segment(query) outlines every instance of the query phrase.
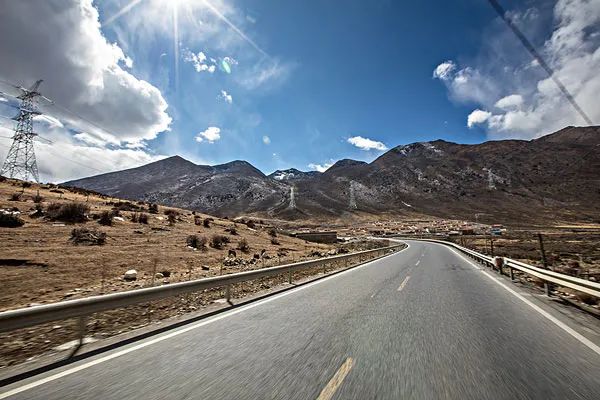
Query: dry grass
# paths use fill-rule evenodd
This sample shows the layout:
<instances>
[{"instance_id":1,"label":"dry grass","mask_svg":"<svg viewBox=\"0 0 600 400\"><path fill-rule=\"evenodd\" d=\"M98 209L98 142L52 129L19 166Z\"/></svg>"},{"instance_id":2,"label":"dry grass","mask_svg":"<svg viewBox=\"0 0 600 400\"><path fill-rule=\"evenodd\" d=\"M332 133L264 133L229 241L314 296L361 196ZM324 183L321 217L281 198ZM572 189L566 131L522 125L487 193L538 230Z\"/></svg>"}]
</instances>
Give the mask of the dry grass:
<instances>
[{"instance_id":1,"label":"dry grass","mask_svg":"<svg viewBox=\"0 0 600 400\"><path fill-rule=\"evenodd\" d=\"M3 283L3 289L0 293L0 311L26 306L31 303L43 303L98 294L102 292L122 291L149 284L156 259L158 270L167 269L171 271L170 282L189 279L190 266L194 279L218 274L229 249L236 249L239 243L220 243L220 249L206 247L205 251L195 251L187 246L186 238L191 235L201 235L207 237L224 236L225 230L235 227L233 222L196 213L203 221L210 220L209 227L195 225L192 213L186 210L159 207L159 214L144 214L148 224L130 221L133 213L149 212L148 205L144 205L142 210L135 206L135 211L121 211L122 220L113 219L112 226L103 226L101 230L107 234L104 246L74 246L70 239L73 228L98 226L97 222L64 223L43 218L30 218L27 214L34 211L36 205L33 201L38 191L43 200L41 204L45 210L49 204L55 204L55 210L73 210L71 204L78 203L77 210L89 208L89 214L110 213L119 200L71 192L66 188L53 189L38 185L26 188L19 201L9 201L9 195L22 188L14 181L8 180L0 183L0 209L10 209L16 206L21 212L20 218L26 223L20 228L0 228L0 278ZM285 236L279 235L280 246L272 245L271 238L266 230L249 228L238 224L236 231L245 238L250 248L259 253L263 250L273 258L266 261L265 266L273 265L279 247L286 247L289 260L294 259L298 260L314 251L328 251L332 246L311 243ZM134 283L122 281L125 270L137 269L139 280ZM12 266L4 260L27 260L22 266ZM226 273L235 272L243 267L225 267ZM79 212L66 212L67 217L79 218ZM176 222L169 225L168 215L176 216ZM254 254L249 254L244 258L252 258ZM202 269L201 266L209 266L209 270ZM174 210L166 215L164 210ZM122 204L118 208L130 207Z\"/></svg>"}]
</instances>

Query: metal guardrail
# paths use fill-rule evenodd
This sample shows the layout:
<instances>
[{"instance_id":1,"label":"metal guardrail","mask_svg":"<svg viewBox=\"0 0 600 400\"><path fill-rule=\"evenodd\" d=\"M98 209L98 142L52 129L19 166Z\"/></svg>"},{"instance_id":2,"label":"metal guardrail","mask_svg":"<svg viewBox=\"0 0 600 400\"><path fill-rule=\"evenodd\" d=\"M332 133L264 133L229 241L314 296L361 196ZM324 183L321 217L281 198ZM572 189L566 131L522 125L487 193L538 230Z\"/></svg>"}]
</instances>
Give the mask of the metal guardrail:
<instances>
[{"instance_id":1,"label":"metal guardrail","mask_svg":"<svg viewBox=\"0 0 600 400\"><path fill-rule=\"evenodd\" d=\"M503 256L504 264L500 267L499 272L503 273L503 267L509 269L509 277L514 280L513 270L517 270L536 277L543 280L546 285L546 293L549 294L549 289L548 282L589 294L600 298L600 283L595 282L548 270L534 266L515 260ZM466 254L472 258L494 269L497 268L494 262L494 257L488 256L454 243L435 239L413 238L405 238L408 240L416 240L427 241L446 245L454 248Z\"/></svg>"},{"instance_id":2,"label":"metal guardrail","mask_svg":"<svg viewBox=\"0 0 600 400\"><path fill-rule=\"evenodd\" d=\"M0 332L5 332L49 322L77 317L82 318L94 313L162 299L191 292L226 286L226 298L230 301L230 285L262 278L288 274L288 282L292 283L293 273L310 268L322 266L325 271L326 264L337 261L344 261L346 268L350 267L349 262L357 260L361 263L365 261L365 256L372 255L378 258L389 254L403 245L396 245L381 248L352 253L272 267L170 284L166 285L95 296L0 312ZM80 319L80 327L85 325Z\"/></svg>"}]
</instances>

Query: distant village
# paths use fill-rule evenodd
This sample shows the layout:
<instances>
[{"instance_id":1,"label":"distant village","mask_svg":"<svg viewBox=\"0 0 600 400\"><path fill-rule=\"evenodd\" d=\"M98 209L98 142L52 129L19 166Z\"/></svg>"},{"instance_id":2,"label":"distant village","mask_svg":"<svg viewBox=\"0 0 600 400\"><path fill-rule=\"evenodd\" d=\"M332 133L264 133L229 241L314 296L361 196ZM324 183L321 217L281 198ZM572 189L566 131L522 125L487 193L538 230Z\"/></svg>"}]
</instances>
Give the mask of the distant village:
<instances>
[{"instance_id":1,"label":"distant village","mask_svg":"<svg viewBox=\"0 0 600 400\"><path fill-rule=\"evenodd\" d=\"M501 224L493 224L491 225L460 220L444 219L416 219L408 220L404 219L402 220L394 220L371 222L358 223L352 226L348 226L342 227L332 226L328 229L316 230L300 229L292 235L309 241L325 243L334 243L340 238L345 238L363 236L434 236L440 237L472 235L487 235L500 236L508 230Z\"/></svg>"}]
</instances>

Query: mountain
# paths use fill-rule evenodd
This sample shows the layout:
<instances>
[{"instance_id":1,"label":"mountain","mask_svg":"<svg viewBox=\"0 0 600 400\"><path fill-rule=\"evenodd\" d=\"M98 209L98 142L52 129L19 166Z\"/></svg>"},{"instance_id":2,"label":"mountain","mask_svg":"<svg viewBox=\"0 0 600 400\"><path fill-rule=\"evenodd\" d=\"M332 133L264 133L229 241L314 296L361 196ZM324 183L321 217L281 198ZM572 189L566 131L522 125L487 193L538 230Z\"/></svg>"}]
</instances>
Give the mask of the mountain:
<instances>
[{"instance_id":1,"label":"mountain","mask_svg":"<svg viewBox=\"0 0 600 400\"><path fill-rule=\"evenodd\" d=\"M243 160L215 166L197 165L177 156L132 169L95 176L64 183L120 197L143 200L189 208L221 216L253 213L288 219L307 218L336 218L341 216L378 214L385 212L400 214L413 213L485 221L513 222L563 220L600 220L600 127L567 127L555 133L532 140L500 140L471 145L458 144L440 140L396 146L370 163L345 159L337 162L324 172L303 172L296 169L279 170L267 176Z\"/></svg>"},{"instance_id":2,"label":"mountain","mask_svg":"<svg viewBox=\"0 0 600 400\"><path fill-rule=\"evenodd\" d=\"M320 172L316 171L312 171L306 172L298 170L294 168L283 170L277 170L267 177L280 181L292 181L297 180L310 179L315 177L321 174Z\"/></svg>"},{"instance_id":3,"label":"mountain","mask_svg":"<svg viewBox=\"0 0 600 400\"><path fill-rule=\"evenodd\" d=\"M65 185L84 188L127 199L147 201L199 210L219 216L226 216L263 210L282 201L281 193L286 193L286 188L274 180L268 178L259 170L246 161L234 161L216 166L197 165L178 156L174 156L139 167L66 182Z\"/></svg>"}]
</instances>

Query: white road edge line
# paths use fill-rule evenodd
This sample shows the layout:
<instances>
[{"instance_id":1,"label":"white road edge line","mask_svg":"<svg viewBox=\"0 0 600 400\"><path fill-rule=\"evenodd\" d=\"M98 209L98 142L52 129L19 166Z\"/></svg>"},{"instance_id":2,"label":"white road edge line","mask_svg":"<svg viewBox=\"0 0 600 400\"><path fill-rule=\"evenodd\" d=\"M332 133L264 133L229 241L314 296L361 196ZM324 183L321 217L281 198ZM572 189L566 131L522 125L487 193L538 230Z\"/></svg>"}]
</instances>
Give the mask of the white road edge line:
<instances>
[{"instance_id":1,"label":"white road edge line","mask_svg":"<svg viewBox=\"0 0 600 400\"><path fill-rule=\"evenodd\" d=\"M415 265L416 266L418 266L420 264L420 260L418 260Z\"/></svg>"},{"instance_id":2,"label":"white road edge line","mask_svg":"<svg viewBox=\"0 0 600 400\"><path fill-rule=\"evenodd\" d=\"M566 332L581 343L583 344L599 355L600 355L600 347L576 331L529 300L499 280L489 274L485 271L483 271L485 276L502 287L528 305L547 319ZM454 249L450 248L455 253L469 263L469 264L477 269L481 269L468 259Z\"/></svg>"},{"instance_id":3,"label":"white road edge line","mask_svg":"<svg viewBox=\"0 0 600 400\"><path fill-rule=\"evenodd\" d=\"M406 277L398 288L397 291L402 291L405 286L410 278L410 275Z\"/></svg>"},{"instance_id":4,"label":"white road edge line","mask_svg":"<svg viewBox=\"0 0 600 400\"><path fill-rule=\"evenodd\" d=\"M55 380L72 374L129 353L198 328L253 308L270 302L324 282L368 266L382 258L380 258L346 270L288 291L248 305L219 315L170 333L105 356L41 379L5 392L0 393L0 400L5 399L9 397ZM406 242L407 247L390 255L397 254L408 249L411 246Z\"/></svg>"}]
</instances>

